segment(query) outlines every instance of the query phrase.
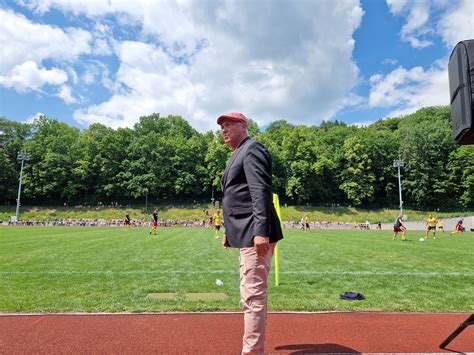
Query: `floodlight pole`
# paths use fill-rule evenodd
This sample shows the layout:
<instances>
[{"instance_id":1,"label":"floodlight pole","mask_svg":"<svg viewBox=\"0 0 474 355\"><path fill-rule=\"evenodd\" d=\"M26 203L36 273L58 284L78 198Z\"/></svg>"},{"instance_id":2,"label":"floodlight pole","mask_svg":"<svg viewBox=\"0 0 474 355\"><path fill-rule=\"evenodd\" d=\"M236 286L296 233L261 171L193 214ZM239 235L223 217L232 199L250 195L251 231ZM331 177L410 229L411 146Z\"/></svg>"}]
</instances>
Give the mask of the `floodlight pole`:
<instances>
[{"instance_id":1,"label":"floodlight pole","mask_svg":"<svg viewBox=\"0 0 474 355\"><path fill-rule=\"evenodd\" d=\"M22 182L22 174L24 165L24 161L29 159L28 155L25 153L19 153L17 160L20 160L21 162L21 167L19 180L19 184L17 200L16 215L16 220L19 221L19 213L20 201Z\"/></svg>"},{"instance_id":2,"label":"floodlight pole","mask_svg":"<svg viewBox=\"0 0 474 355\"><path fill-rule=\"evenodd\" d=\"M395 167L398 169L398 178L399 190L400 214L403 214L403 209L402 190L401 179L400 168L404 166L404 161L400 159L396 160L394 160L393 165Z\"/></svg>"}]
</instances>

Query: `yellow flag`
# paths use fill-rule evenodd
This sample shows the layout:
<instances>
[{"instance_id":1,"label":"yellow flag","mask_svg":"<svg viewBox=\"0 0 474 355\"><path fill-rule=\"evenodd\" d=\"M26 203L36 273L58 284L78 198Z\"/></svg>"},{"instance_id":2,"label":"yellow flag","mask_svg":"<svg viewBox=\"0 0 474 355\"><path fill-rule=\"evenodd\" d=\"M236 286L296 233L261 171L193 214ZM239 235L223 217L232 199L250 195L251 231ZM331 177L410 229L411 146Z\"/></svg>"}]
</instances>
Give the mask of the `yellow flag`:
<instances>
[{"instance_id":1,"label":"yellow flag","mask_svg":"<svg viewBox=\"0 0 474 355\"><path fill-rule=\"evenodd\" d=\"M277 242L274 253L275 265L275 285L278 286L279 284L279 262L278 243ZM282 219L281 218L280 206L279 202L279 198L277 194L273 194L273 202L276 212L281 224Z\"/></svg>"}]
</instances>

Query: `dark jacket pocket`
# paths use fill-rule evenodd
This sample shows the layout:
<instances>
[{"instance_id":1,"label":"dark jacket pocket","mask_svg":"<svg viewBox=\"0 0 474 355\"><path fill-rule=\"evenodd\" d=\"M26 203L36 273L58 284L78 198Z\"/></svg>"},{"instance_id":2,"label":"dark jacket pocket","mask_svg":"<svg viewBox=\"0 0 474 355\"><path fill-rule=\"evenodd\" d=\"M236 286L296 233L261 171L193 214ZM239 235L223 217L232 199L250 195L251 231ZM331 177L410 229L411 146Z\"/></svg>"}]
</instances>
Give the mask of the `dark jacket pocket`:
<instances>
[{"instance_id":1,"label":"dark jacket pocket","mask_svg":"<svg viewBox=\"0 0 474 355\"><path fill-rule=\"evenodd\" d=\"M230 215L235 216L235 217L248 215L252 214L252 207L250 206L246 207L235 207L231 208L231 212Z\"/></svg>"}]
</instances>

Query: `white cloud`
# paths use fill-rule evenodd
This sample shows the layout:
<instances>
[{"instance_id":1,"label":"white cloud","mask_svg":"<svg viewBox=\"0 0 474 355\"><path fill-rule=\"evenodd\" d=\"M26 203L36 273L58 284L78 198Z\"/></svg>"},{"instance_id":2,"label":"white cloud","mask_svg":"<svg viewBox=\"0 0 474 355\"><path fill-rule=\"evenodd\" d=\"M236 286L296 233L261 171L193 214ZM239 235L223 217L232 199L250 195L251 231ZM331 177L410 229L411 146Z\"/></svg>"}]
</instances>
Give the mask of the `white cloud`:
<instances>
[{"instance_id":1,"label":"white cloud","mask_svg":"<svg viewBox=\"0 0 474 355\"><path fill-rule=\"evenodd\" d=\"M41 15L51 10L51 8L59 8L74 15L77 15L81 13L87 13L91 15L96 16L109 12L113 12L114 8L113 9L112 1L108 0L82 1L68 0L17 0L17 2L35 12L36 14ZM127 7L133 9L133 2L127 1L116 1L114 2L115 7Z\"/></svg>"},{"instance_id":2,"label":"white cloud","mask_svg":"<svg viewBox=\"0 0 474 355\"><path fill-rule=\"evenodd\" d=\"M382 61L382 64L386 65L390 65L393 66L397 64L398 62L398 60L394 58L387 58Z\"/></svg>"},{"instance_id":3,"label":"white cloud","mask_svg":"<svg viewBox=\"0 0 474 355\"><path fill-rule=\"evenodd\" d=\"M57 95L59 97L67 104L77 103L77 99L72 95L72 91L70 87L67 85L62 85Z\"/></svg>"},{"instance_id":4,"label":"white cloud","mask_svg":"<svg viewBox=\"0 0 474 355\"><path fill-rule=\"evenodd\" d=\"M45 85L59 86L66 82L70 73L73 84L78 77L70 64L82 54L91 53L91 48L89 44L92 38L88 32L81 29L69 28L64 29L32 22L22 15L9 10L0 9L0 59L0 85L14 89L20 93L31 91L40 91ZM43 62L47 60L52 62L55 67L48 69L43 66ZM60 97L67 98L65 102L72 102L61 88ZM66 71L59 68L62 64L66 64Z\"/></svg>"},{"instance_id":5,"label":"white cloud","mask_svg":"<svg viewBox=\"0 0 474 355\"><path fill-rule=\"evenodd\" d=\"M243 3L237 0L215 2L205 1L112 1L30 0L21 4L40 15L54 9L80 20L89 30L55 27L32 22L22 15L1 9L0 36L0 80L9 85L19 85L17 90L39 90L41 86L26 87L26 79L14 81L10 76L13 68L29 61L36 63L38 73L45 70L43 63L47 60L51 73L64 67L71 80L57 84L49 77L43 79L43 85L57 85L53 92L66 102L73 103L72 91L81 102L90 102L93 97L82 99L79 93L89 94L87 86L100 82L112 95L109 100L76 110L74 118L84 123L99 122L115 127L133 125L140 116L158 112L162 115L180 114L199 130L215 129L215 116L228 111L242 111L262 125L281 117L296 123L314 124L332 117L341 109L352 106L392 108L392 113L408 112L422 106L446 103L447 73L437 62L430 68L397 68L388 74L371 76L371 92L367 99L351 93L359 79L359 71L352 59L354 45L353 34L361 22L363 12L358 0L346 1L321 0L315 1L262 0ZM437 34L448 47L472 35L472 0L386 0L391 12L407 20L400 32L401 38L415 48L430 46ZM111 66L102 57L115 55L118 60L118 70ZM384 64L396 65L396 59L388 58ZM118 38L134 38L129 41L119 41ZM84 61L81 55L89 55Z\"/></svg>"},{"instance_id":6,"label":"white cloud","mask_svg":"<svg viewBox=\"0 0 474 355\"><path fill-rule=\"evenodd\" d=\"M391 12L396 15L401 15L403 11L408 4L408 0L386 0L387 4L388 5Z\"/></svg>"},{"instance_id":7,"label":"white cloud","mask_svg":"<svg viewBox=\"0 0 474 355\"><path fill-rule=\"evenodd\" d=\"M113 55L113 33L111 28L109 25L101 23L96 23L92 32L93 38L92 51L95 55L104 56Z\"/></svg>"},{"instance_id":8,"label":"white cloud","mask_svg":"<svg viewBox=\"0 0 474 355\"><path fill-rule=\"evenodd\" d=\"M38 68L37 64L32 61L27 61L22 64L16 66L5 76L0 75L0 85L1 85L7 88L13 88L18 92L23 93L32 90L38 90L45 85L60 85L67 81L67 75L65 71L55 68L49 69L51 70Z\"/></svg>"},{"instance_id":9,"label":"white cloud","mask_svg":"<svg viewBox=\"0 0 474 355\"><path fill-rule=\"evenodd\" d=\"M427 47L433 44L432 41L421 38L433 32L428 22L430 15L430 6L431 2L427 0L408 1L404 0L386 0L392 14L406 17L407 21L403 26L400 33L402 40L410 43L411 46L415 48L422 48Z\"/></svg>"},{"instance_id":10,"label":"white cloud","mask_svg":"<svg viewBox=\"0 0 474 355\"><path fill-rule=\"evenodd\" d=\"M357 82L359 73L351 58L354 45L352 34L359 25L363 14L358 0L340 2L326 1L308 2L264 1L247 3L243 6L235 1L213 3L205 2L153 2L137 3L132 7L124 2L89 4L50 2L51 6L75 13L80 13L95 19L106 14L125 14L127 18L142 22L142 35L156 44L133 41L115 43L115 52L120 62L115 84L107 83L115 92L109 100L77 111L73 116L82 122L102 122L114 126L132 126L143 115L158 112L163 115L179 114L188 119L193 126L201 130L214 129L216 116L225 111L242 111L262 125L282 116L295 122L312 124L331 117L346 104L355 102L351 90Z\"/></svg>"},{"instance_id":11,"label":"white cloud","mask_svg":"<svg viewBox=\"0 0 474 355\"><path fill-rule=\"evenodd\" d=\"M117 87L121 87L109 101L77 111L73 116L78 120L85 123L100 122L114 127L123 126L129 126L138 120L140 116L149 114L154 112L179 113L183 114L192 112L196 104L196 99L199 95L200 84L193 84L187 77L189 73L189 67L185 65L176 65L169 56L160 49L152 45L139 42L121 42L117 47L117 53L122 64L117 74Z\"/></svg>"},{"instance_id":12,"label":"white cloud","mask_svg":"<svg viewBox=\"0 0 474 355\"><path fill-rule=\"evenodd\" d=\"M89 32L80 29L70 28L62 29L48 25L44 25L32 22L22 15L8 10L0 9L0 55L0 74L3 74L19 64L28 61L33 61L40 65L44 59L53 59L56 61L71 61L77 59L79 55L91 52L90 42L92 38Z\"/></svg>"},{"instance_id":13,"label":"white cloud","mask_svg":"<svg viewBox=\"0 0 474 355\"><path fill-rule=\"evenodd\" d=\"M423 107L430 106L449 105L449 88L447 70L446 71L447 63L444 61L438 61L430 68L427 71L420 67L415 67L409 70L399 67L388 74L384 76L379 74L375 75L370 78L371 86L371 90L368 103L370 107L380 107L393 109L387 116L397 116L411 113Z\"/></svg>"},{"instance_id":14,"label":"white cloud","mask_svg":"<svg viewBox=\"0 0 474 355\"><path fill-rule=\"evenodd\" d=\"M45 114L40 112L37 112L37 113L27 118L27 119L23 122L28 124L32 124L36 121L35 120L42 116L45 116Z\"/></svg>"},{"instance_id":15,"label":"white cloud","mask_svg":"<svg viewBox=\"0 0 474 355\"><path fill-rule=\"evenodd\" d=\"M460 41L474 38L474 2L471 0L462 0L454 4L458 6L452 6L443 14L438 23L437 28L445 44L449 48L453 48Z\"/></svg>"},{"instance_id":16,"label":"white cloud","mask_svg":"<svg viewBox=\"0 0 474 355\"><path fill-rule=\"evenodd\" d=\"M392 109L388 116L406 115L426 106L449 105L449 88L447 68L448 52L444 57L436 61L428 68L416 67L407 69L400 66L386 75L376 74L370 78L371 88L368 103L369 107L380 107ZM436 31L436 35L440 36L447 47L451 50L458 41L471 38L474 34L474 3L469 0L461 0L453 1L439 0L428 2L424 0L416 1L394 0L386 0L393 14L407 16L407 23L403 26L401 34L402 39L409 41L413 47L424 47L423 40L416 37ZM435 11L439 13L437 19L429 20Z\"/></svg>"},{"instance_id":17,"label":"white cloud","mask_svg":"<svg viewBox=\"0 0 474 355\"><path fill-rule=\"evenodd\" d=\"M474 2L471 0L437 0L433 1L425 0L410 1L406 0L386 0L392 14L406 18L406 22L403 26L400 33L402 40L410 43L413 48L423 48L431 45L434 43L427 37L440 36L447 47L452 48L458 42L462 40L471 39L474 35Z\"/></svg>"},{"instance_id":18,"label":"white cloud","mask_svg":"<svg viewBox=\"0 0 474 355\"><path fill-rule=\"evenodd\" d=\"M429 68L415 67L408 69L400 66L386 75L376 74L370 78L371 88L368 103L369 107L381 107L391 109L387 116L395 116L406 115L426 106L449 105L449 88L447 68L447 60L449 52L443 57L433 63ZM474 3L468 0L447 1L443 0L430 1L422 0L416 1L394 0L386 0L393 14L399 16L405 16L407 20L401 31L401 39L407 41L415 48L424 47L432 43L423 37L439 35L450 50L459 40L471 38L474 33L474 19L473 15Z\"/></svg>"},{"instance_id":19,"label":"white cloud","mask_svg":"<svg viewBox=\"0 0 474 355\"><path fill-rule=\"evenodd\" d=\"M79 82L79 78L76 71L72 66L69 66L65 68L68 74L68 79L72 81L73 84L77 84Z\"/></svg>"}]
</instances>

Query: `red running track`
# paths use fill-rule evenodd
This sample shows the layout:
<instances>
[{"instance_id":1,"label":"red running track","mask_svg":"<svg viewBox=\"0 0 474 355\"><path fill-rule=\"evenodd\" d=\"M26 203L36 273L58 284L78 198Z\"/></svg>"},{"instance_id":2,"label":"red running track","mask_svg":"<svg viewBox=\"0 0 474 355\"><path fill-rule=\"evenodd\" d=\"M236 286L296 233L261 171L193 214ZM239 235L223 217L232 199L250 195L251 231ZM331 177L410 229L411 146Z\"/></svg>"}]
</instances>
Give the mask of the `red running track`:
<instances>
[{"instance_id":1,"label":"red running track","mask_svg":"<svg viewBox=\"0 0 474 355\"><path fill-rule=\"evenodd\" d=\"M241 313L179 313L175 314L56 314L20 315L0 314L0 354L63 353L99 353L103 354L122 353L238 354L241 349L243 318ZM337 313L270 313L268 317L266 353L326 353L441 352L474 352L474 326L468 327L443 350L438 345L453 332L470 314L381 313L377 312Z\"/></svg>"}]
</instances>

